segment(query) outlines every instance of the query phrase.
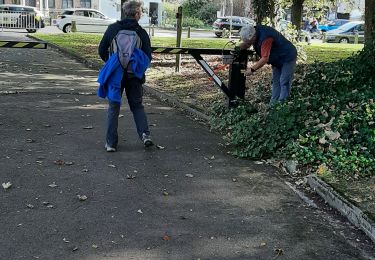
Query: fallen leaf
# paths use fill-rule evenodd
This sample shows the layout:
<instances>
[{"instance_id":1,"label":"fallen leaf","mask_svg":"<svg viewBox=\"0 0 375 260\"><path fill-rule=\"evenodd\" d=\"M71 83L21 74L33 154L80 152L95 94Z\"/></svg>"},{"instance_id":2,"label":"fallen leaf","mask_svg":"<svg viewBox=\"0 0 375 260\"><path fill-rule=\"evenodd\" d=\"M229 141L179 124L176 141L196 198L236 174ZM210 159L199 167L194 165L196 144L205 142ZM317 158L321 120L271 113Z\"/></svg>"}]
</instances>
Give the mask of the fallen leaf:
<instances>
[{"instance_id":1,"label":"fallen leaf","mask_svg":"<svg viewBox=\"0 0 375 260\"><path fill-rule=\"evenodd\" d=\"M263 164L263 162L259 161L254 161L254 163L258 165Z\"/></svg>"},{"instance_id":2,"label":"fallen leaf","mask_svg":"<svg viewBox=\"0 0 375 260\"><path fill-rule=\"evenodd\" d=\"M31 204L27 204L27 206L26 204L27 208L30 208L31 209L35 207Z\"/></svg>"},{"instance_id":3,"label":"fallen leaf","mask_svg":"<svg viewBox=\"0 0 375 260\"><path fill-rule=\"evenodd\" d=\"M78 250L79 248L78 247L74 247L72 250L73 252Z\"/></svg>"},{"instance_id":4,"label":"fallen leaf","mask_svg":"<svg viewBox=\"0 0 375 260\"><path fill-rule=\"evenodd\" d=\"M236 178L232 178L233 183L234 182L237 182L237 179Z\"/></svg>"},{"instance_id":5,"label":"fallen leaf","mask_svg":"<svg viewBox=\"0 0 375 260\"><path fill-rule=\"evenodd\" d=\"M211 156L210 159L213 160L215 159L215 156Z\"/></svg>"},{"instance_id":6,"label":"fallen leaf","mask_svg":"<svg viewBox=\"0 0 375 260\"><path fill-rule=\"evenodd\" d=\"M70 241L69 241L65 238L63 238L63 241L66 243L70 243Z\"/></svg>"},{"instance_id":7,"label":"fallen leaf","mask_svg":"<svg viewBox=\"0 0 375 260\"><path fill-rule=\"evenodd\" d=\"M70 162L65 162L65 166L66 165L70 166L74 164L74 162L72 162L68 161Z\"/></svg>"},{"instance_id":8,"label":"fallen leaf","mask_svg":"<svg viewBox=\"0 0 375 260\"><path fill-rule=\"evenodd\" d=\"M98 246L94 244L93 243L92 248L97 249L98 247Z\"/></svg>"},{"instance_id":9,"label":"fallen leaf","mask_svg":"<svg viewBox=\"0 0 375 260\"><path fill-rule=\"evenodd\" d=\"M36 141L32 139L26 139L26 142L29 143L34 143Z\"/></svg>"},{"instance_id":10,"label":"fallen leaf","mask_svg":"<svg viewBox=\"0 0 375 260\"><path fill-rule=\"evenodd\" d=\"M165 149L165 147L158 145L156 145L156 148L161 150Z\"/></svg>"},{"instance_id":11,"label":"fallen leaf","mask_svg":"<svg viewBox=\"0 0 375 260\"><path fill-rule=\"evenodd\" d=\"M195 177L194 176L193 174L187 174L184 176L191 178Z\"/></svg>"},{"instance_id":12,"label":"fallen leaf","mask_svg":"<svg viewBox=\"0 0 375 260\"><path fill-rule=\"evenodd\" d=\"M341 137L339 136L341 136L339 132L335 132L328 130L327 131L326 129L325 134L330 140L335 140L339 138Z\"/></svg>"},{"instance_id":13,"label":"fallen leaf","mask_svg":"<svg viewBox=\"0 0 375 260\"><path fill-rule=\"evenodd\" d=\"M127 175L127 179L135 179L137 177L134 175Z\"/></svg>"},{"instance_id":14,"label":"fallen leaf","mask_svg":"<svg viewBox=\"0 0 375 260\"><path fill-rule=\"evenodd\" d=\"M86 126L82 128L88 130L89 129L93 129L93 126Z\"/></svg>"},{"instance_id":15,"label":"fallen leaf","mask_svg":"<svg viewBox=\"0 0 375 260\"><path fill-rule=\"evenodd\" d=\"M267 243L263 242L259 245L262 246L266 246L266 244Z\"/></svg>"},{"instance_id":16,"label":"fallen leaf","mask_svg":"<svg viewBox=\"0 0 375 260\"><path fill-rule=\"evenodd\" d=\"M108 167L115 168L116 168L116 166L112 164L109 164Z\"/></svg>"},{"instance_id":17,"label":"fallen leaf","mask_svg":"<svg viewBox=\"0 0 375 260\"><path fill-rule=\"evenodd\" d=\"M170 236L169 236L165 234L162 239L165 241L169 241L171 239Z\"/></svg>"},{"instance_id":18,"label":"fallen leaf","mask_svg":"<svg viewBox=\"0 0 375 260\"><path fill-rule=\"evenodd\" d=\"M87 196L85 195L77 195L77 196L80 201L84 201L87 200Z\"/></svg>"},{"instance_id":19,"label":"fallen leaf","mask_svg":"<svg viewBox=\"0 0 375 260\"><path fill-rule=\"evenodd\" d=\"M163 194L164 196L168 196L169 194L167 191L163 191Z\"/></svg>"},{"instance_id":20,"label":"fallen leaf","mask_svg":"<svg viewBox=\"0 0 375 260\"><path fill-rule=\"evenodd\" d=\"M319 143L322 144L326 144L327 141L326 141L325 137L321 137L323 138L319 138Z\"/></svg>"},{"instance_id":21,"label":"fallen leaf","mask_svg":"<svg viewBox=\"0 0 375 260\"><path fill-rule=\"evenodd\" d=\"M10 188L12 185L12 183L10 182L6 182L8 183L2 183L2 187L6 190Z\"/></svg>"},{"instance_id":22,"label":"fallen leaf","mask_svg":"<svg viewBox=\"0 0 375 260\"><path fill-rule=\"evenodd\" d=\"M139 212L137 213L143 214L142 210L140 209L136 211Z\"/></svg>"},{"instance_id":23,"label":"fallen leaf","mask_svg":"<svg viewBox=\"0 0 375 260\"><path fill-rule=\"evenodd\" d=\"M276 256L280 256L284 254L284 253L283 249L279 248L277 249L275 249L276 255Z\"/></svg>"},{"instance_id":24,"label":"fallen leaf","mask_svg":"<svg viewBox=\"0 0 375 260\"><path fill-rule=\"evenodd\" d=\"M64 161L62 160L58 160L54 161L54 164L59 165L63 165L64 163Z\"/></svg>"}]
</instances>

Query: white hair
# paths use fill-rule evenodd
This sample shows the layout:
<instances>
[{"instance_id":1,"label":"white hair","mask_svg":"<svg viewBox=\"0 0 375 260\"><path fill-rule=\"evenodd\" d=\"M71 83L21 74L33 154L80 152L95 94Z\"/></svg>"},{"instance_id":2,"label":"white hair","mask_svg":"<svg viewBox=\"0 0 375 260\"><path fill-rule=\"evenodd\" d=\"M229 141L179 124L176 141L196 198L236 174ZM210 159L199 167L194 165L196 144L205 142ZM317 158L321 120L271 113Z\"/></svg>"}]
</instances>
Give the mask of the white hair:
<instances>
[{"instance_id":1,"label":"white hair","mask_svg":"<svg viewBox=\"0 0 375 260\"><path fill-rule=\"evenodd\" d=\"M242 28L240 32L240 37L242 41L248 41L252 39L256 32L255 29L256 28L252 25L247 25L243 27Z\"/></svg>"}]
</instances>

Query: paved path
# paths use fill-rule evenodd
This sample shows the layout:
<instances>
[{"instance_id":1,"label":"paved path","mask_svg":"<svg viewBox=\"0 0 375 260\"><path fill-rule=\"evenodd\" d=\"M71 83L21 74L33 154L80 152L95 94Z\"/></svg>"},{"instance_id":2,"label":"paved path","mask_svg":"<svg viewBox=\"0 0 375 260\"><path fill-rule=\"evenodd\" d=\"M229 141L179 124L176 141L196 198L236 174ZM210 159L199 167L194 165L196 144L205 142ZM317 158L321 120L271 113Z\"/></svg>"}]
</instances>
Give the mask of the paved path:
<instances>
[{"instance_id":1,"label":"paved path","mask_svg":"<svg viewBox=\"0 0 375 260\"><path fill-rule=\"evenodd\" d=\"M165 149L153 148L146 150L137 138L129 108L124 105L120 122L120 137L119 152L106 154L103 141L106 103L95 96L97 73L51 50L0 49L0 183L12 182L12 187L7 190L0 190L0 259L65 259L84 260L107 259L285 259L341 259L370 259L371 251L362 249L363 236L354 228L316 209L310 208L278 178L274 168L235 158L226 154L220 137L210 132L206 126L188 118L174 109L149 98L144 99L154 140ZM87 196L87 200L81 202L77 196Z\"/></svg>"}]
</instances>

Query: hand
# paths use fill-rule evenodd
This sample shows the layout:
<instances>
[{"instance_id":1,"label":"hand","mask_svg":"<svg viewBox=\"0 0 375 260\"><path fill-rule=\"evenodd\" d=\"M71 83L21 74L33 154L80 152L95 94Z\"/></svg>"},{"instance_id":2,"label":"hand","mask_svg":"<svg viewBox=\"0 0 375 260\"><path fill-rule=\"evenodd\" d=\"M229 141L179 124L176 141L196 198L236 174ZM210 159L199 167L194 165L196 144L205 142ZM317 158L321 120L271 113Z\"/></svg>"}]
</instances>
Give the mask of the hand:
<instances>
[{"instance_id":1,"label":"hand","mask_svg":"<svg viewBox=\"0 0 375 260\"><path fill-rule=\"evenodd\" d=\"M241 42L239 46L241 50L245 50L249 48L250 48L251 44L250 44L246 42Z\"/></svg>"},{"instance_id":2,"label":"hand","mask_svg":"<svg viewBox=\"0 0 375 260\"><path fill-rule=\"evenodd\" d=\"M246 70L245 75L246 76L250 76L254 74L256 72L252 70L254 69L250 68Z\"/></svg>"}]
</instances>

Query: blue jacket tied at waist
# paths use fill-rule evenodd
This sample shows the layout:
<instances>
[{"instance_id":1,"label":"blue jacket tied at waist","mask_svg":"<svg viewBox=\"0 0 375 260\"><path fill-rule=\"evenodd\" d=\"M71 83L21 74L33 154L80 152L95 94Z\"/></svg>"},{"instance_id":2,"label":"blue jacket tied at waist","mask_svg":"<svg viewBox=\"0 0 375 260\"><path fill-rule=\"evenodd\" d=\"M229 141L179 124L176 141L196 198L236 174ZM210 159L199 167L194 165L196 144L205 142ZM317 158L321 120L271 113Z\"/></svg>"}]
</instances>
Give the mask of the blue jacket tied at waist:
<instances>
[{"instance_id":1,"label":"blue jacket tied at waist","mask_svg":"<svg viewBox=\"0 0 375 260\"><path fill-rule=\"evenodd\" d=\"M97 95L102 98L108 98L111 102L121 103L121 82L124 75L124 71L119 61L118 54L114 53L110 57L102 68L99 73L97 82L100 84L97 91ZM141 49L135 48L130 59L130 65L132 70L135 77L142 79L146 70L149 66L150 62L149 58Z\"/></svg>"}]
</instances>

